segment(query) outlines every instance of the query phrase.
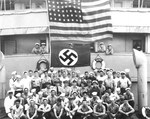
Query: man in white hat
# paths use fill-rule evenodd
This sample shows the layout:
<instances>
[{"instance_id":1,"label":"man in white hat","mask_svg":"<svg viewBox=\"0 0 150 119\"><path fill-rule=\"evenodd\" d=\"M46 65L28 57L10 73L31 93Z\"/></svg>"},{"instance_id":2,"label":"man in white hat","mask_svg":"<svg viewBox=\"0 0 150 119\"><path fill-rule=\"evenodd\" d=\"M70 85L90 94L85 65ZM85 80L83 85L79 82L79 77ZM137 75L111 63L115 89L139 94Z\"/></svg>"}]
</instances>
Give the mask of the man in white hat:
<instances>
[{"instance_id":1,"label":"man in white hat","mask_svg":"<svg viewBox=\"0 0 150 119\"><path fill-rule=\"evenodd\" d=\"M104 42L100 42L98 48L98 52L103 53L105 53L106 49Z\"/></svg>"},{"instance_id":2,"label":"man in white hat","mask_svg":"<svg viewBox=\"0 0 150 119\"><path fill-rule=\"evenodd\" d=\"M121 94L123 94L127 91L125 91L126 88L130 88L132 83L131 82L126 76L126 74L123 70L121 73L121 78L119 82L119 85L121 90Z\"/></svg>"},{"instance_id":3,"label":"man in white hat","mask_svg":"<svg viewBox=\"0 0 150 119\"><path fill-rule=\"evenodd\" d=\"M106 49L106 55L113 55L114 51L112 46L113 45L109 44Z\"/></svg>"},{"instance_id":4,"label":"man in white hat","mask_svg":"<svg viewBox=\"0 0 150 119\"><path fill-rule=\"evenodd\" d=\"M12 106L13 106L16 99L13 95L13 91L11 90L10 89L7 93L7 96L4 101L4 105L5 111L8 117L12 119L11 110Z\"/></svg>"},{"instance_id":5,"label":"man in white hat","mask_svg":"<svg viewBox=\"0 0 150 119\"><path fill-rule=\"evenodd\" d=\"M22 93L23 91L23 85L21 80L21 76L19 75L17 75L16 78L16 82L14 84L15 94L13 95L16 95L18 93Z\"/></svg>"},{"instance_id":6,"label":"man in white hat","mask_svg":"<svg viewBox=\"0 0 150 119\"><path fill-rule=\"evenodd\" d=\"M124 96L125 100L128 100L128 102L134 109L134 103L135 105L134 99L134 95L130 90L130 88L126 88L126 93L125 91Z\"/></svg>"},{"instance_id":7,"label":"man in white hat","mask_svg":"<svg viewBox=\"0 0 150 119\"><path fill-rule=\"evenodd\" d=\"M46 47L46 43L42 42L44 43L41 43L40 52L42 54L46 54L47 52Z\"/></svg>"},{"instance_id":8,"label":"man in white hat","mask_svg":"<svg viewBox=\"0 0 150 119\"><path fill-rule=\"evenodd\" d=\"M11 79L9 81L9 86L11 90L14 90L14 83L16 82L16 78L17 72L15 71L14 70L11 74Z\"/></svg>"},{"instance_id":9,"label":"man in white hat","mask_svg":"<svg viewBox=\"0 0 150 119\"><path fill-rule=\"evenodd\" d=\"M93 109L94 107L98 102L100 99L98 95L97 97L97 92L92 92L92 97L90 101L90 105Z\"/></svg>"},{"instance_id":10,"label":"man in white hat","mask_svg":"<svg viewBox=\"0 0 150 119\"><path fill-rule=\"evenodd\" d=\"M35 43L35 45L33 49L32 48L32 53L35 54L40 54L41 53L40 50L40 44L39 43Z\"/></svg>"}]
</instances>

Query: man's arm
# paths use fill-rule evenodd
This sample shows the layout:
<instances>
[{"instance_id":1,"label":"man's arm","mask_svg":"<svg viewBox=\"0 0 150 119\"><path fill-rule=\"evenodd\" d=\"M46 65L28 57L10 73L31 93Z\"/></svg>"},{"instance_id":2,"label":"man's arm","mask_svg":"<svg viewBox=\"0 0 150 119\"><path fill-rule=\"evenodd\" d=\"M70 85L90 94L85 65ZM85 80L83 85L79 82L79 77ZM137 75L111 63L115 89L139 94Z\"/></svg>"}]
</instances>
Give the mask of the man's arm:
<instances>
[{"instance_id":1,"label":"man's arm","mask_svg":"<svg viewBox=\"0 0 150 119\"><path fill-rule=\"evenodd\" d=\"M36 117L37 113L37 109L38 107L36 105L36 109L34 115L30 118L34 119L32 118Z\"/></svg>"},{"instance_id":2,"label":"man's arm","mask_svg":"<svg viewBox=\"0 0 150 119\"><path fill-rule=\"evenodd\" d=\"M84 114L81 110L82 106L81 104L77 111L79 113Z\"/></svg>"}]
</instances>

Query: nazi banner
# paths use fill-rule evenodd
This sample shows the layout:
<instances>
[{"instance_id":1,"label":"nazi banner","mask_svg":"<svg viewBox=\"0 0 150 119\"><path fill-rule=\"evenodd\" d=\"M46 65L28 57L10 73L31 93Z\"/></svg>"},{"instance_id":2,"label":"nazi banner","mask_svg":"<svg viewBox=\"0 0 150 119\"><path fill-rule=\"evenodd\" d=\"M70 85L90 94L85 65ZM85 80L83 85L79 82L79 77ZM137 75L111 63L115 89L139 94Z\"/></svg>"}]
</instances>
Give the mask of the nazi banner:
<instances>
[{"instance_id":1,"label":"nazi banner","mask_svg":"<svg viewBox=\"0 0 150 119\"><path fill-rule=\"evenodd\" d=\"M52 46L51 52L52 50L51 56L52 54L51 59L51 66L56 67L72 67L89 66L90 64L90 46L89 44L85 44L72 42L62 42L58 41L60 42L52 42L51 46ZM70 45L71 44L73 45Z\"/></svg>"}]
</instances>

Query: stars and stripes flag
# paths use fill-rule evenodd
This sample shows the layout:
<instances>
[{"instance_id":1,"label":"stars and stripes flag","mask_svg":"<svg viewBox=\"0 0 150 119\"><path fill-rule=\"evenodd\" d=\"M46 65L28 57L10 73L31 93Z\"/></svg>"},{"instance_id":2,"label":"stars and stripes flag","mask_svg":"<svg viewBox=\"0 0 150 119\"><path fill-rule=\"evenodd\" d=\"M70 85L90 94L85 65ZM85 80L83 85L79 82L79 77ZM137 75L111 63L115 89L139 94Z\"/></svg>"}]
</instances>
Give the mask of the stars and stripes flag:
<instances>
[{"instance_id":1,"label":"stars and stripes flag","mask_svg":"<svg viewBox=\"0 0 150 119\"><path fill-rule=\"evenodd\" d=\"M48 10L50 30L51 40L70 40L89 41L95 41L105 39L112 38L112 27L110 11L110 1L108 0L48 0Z\"/></svg>"}]
</instances>

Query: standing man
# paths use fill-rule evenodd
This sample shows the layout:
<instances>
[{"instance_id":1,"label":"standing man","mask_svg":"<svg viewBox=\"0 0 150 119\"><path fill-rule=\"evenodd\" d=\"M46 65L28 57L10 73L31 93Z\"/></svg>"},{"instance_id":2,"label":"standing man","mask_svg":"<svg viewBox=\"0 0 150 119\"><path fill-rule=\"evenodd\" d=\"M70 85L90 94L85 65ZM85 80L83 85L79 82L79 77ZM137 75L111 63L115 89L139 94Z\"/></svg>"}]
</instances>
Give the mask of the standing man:
<instances>
[{"instance_id":1,"label":"standing man","mask_svg":"<svg viewBox=\"0 0 150 119\"><path fill-rule=\"evenodd\" d=\"M11 74L12 76L10 80L9 81L9 86L11 90L15 90L14 87L14 83L16 82L16 78L17 72L15 71L14 70Z\"/></svg>"},{"instance_id":2,"label":"standing man","mask_svg":"<svg viewBox=\"0 0 150 119\"><path fill-rule=\"evenodd\" d=\"M41 43L40 52L42 54L47 54L46 43L42 42L44 43Z\"/></svg>"},{"instance_id":3,"label":"standing man","mask_svg":"<svg viewBox=\"0 0 150 119\"><path fill-rule=\"evenodd\" d=\"M8 117L12 119L11 110L13 106L16 99L13 95L13 91L11 90L10 89L7 93L8 96L5 98L4 103L5 111Z\"/></svg>"},{"instance_id":4,"label":"standing man","mask_svg":"<svg viewBox=\"0 0 150 119\"><path fill-rule=\"evenodd\" d=\"M119 85L121 89L121 93L122 95L127 91L124 89L129 88L131 87L131 82L126 76L125 72L123 70L121 73L121 78L119 82Z\"/></svg>"}]
</instances>

